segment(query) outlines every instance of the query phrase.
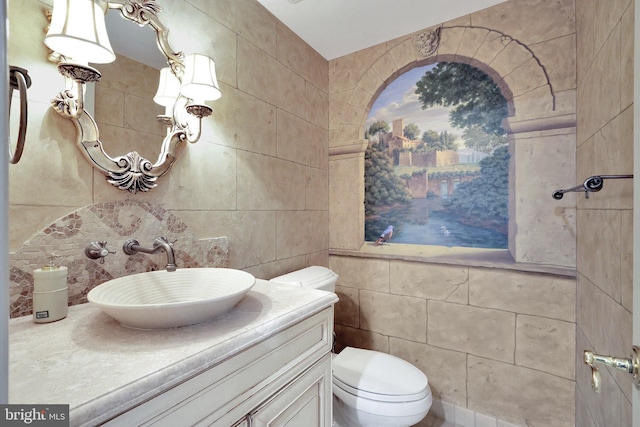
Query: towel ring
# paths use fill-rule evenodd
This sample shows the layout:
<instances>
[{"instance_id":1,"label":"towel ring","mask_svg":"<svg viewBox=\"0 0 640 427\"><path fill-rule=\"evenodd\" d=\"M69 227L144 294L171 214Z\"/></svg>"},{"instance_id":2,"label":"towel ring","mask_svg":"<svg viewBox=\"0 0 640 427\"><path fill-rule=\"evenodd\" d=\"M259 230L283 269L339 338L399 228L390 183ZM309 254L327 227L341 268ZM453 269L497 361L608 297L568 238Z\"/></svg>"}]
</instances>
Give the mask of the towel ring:
<instances>
[{"instance_id":1,"label":"towel ring","mask_svg":"<svg viewBox=\"0 0 640 427\"><path fill-rule=\"evenodd\" d=\"M19 92L20 98L20 120L17 143L14 153L11 151L11 147L9 144L9 161L12 165L18 163L22 155L24 147L27 127L28 110L27 105L27 89L31 84L31 80L26 69L10 66L10 81L9 104L9 109L11 108L11 104L13 92L16 88Z\"/></svg>"}]
</instances>

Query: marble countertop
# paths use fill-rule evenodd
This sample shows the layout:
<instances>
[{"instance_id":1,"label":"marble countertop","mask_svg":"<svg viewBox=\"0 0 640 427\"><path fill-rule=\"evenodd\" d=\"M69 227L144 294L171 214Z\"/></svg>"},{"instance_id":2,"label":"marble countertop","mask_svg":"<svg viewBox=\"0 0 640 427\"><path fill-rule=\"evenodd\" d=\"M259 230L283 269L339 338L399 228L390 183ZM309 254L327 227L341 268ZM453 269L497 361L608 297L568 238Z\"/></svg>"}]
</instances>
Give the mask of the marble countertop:
<instances>
[{"instance_id":1,"label":"marble countertop","mask_svg":"<svg viewBox=\"0 0 640 427\"><path fill-rule=\"evenodd\" d=\"M231 312L205 323L181 328L157 330L138 330L124 327L90 303L70 307L67 318L52 323L34 324L31 316L10 320L9 403L32 404L70 404L71 426L95 425L123 412L268 337L335 303L337 299L335 294L314 289L293 287L257 280L256 285Z\"/></svg>"}]
</instances>

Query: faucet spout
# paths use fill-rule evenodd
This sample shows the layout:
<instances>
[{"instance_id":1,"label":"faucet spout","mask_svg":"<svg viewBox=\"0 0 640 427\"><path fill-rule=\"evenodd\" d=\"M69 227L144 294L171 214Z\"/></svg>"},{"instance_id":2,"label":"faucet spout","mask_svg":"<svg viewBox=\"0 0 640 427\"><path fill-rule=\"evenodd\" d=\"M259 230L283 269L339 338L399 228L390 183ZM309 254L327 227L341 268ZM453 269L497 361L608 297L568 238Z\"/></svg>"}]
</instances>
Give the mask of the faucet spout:
<instances>
[{"instance_id":1,"label":"faucet spout","mask_svg":"<svg viewBox=\"0 0 640 427\"><path fill-rule=\"evenodd\" d=\"M128 239L123 245L123 251L128 255L133 255L139 252L150 254L154 254L160 251L164 251L167 257L167 262L165 269L169 272L176 271L177 267L175 260L175 256L172 244L164 237L159 237L155 239L151 248L142 247L136 239Z\"/></svg>"}]
</instances>

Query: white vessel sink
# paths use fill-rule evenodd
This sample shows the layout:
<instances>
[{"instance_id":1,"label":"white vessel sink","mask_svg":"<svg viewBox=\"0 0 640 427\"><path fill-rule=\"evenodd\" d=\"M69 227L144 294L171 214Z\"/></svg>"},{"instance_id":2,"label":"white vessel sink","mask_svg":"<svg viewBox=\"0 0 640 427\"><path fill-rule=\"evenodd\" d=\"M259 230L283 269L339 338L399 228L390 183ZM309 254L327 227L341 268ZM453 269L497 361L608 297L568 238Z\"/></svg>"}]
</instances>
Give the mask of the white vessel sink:
<instances>
[{"instance_id":1,"label":"white vessel sink","mask_svg":"<svg viewBox=\"0 0 640 427\"><path fill-rule=\"evenodd\" d=\"M147 329L170 328L191 325L209 320L231 310L255 284L254 276L244 271L221 268L187 268L169 272L164 270L135 274L111 280L95 287L88 294L88 300L92 303L98 305L104 312L118 321L124 326Z\"/></svg>"}]
</instances>

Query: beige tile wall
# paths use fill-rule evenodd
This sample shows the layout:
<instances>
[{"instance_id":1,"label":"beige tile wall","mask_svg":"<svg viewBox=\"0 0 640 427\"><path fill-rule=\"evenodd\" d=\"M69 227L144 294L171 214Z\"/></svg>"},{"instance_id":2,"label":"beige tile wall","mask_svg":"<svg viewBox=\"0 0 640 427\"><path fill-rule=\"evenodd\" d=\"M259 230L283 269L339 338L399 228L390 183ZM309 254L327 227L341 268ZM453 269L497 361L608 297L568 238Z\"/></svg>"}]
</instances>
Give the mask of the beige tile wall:
<instances>
[{"instance_id":1,"label":"beige tile wall","mask_svg":"<svg viewBox=\"0 0 640 427\"><path fill-rule=\"evenodd\" d=\"M626 374L601 369L603 390L596 395L590 387L591 371L582 361L582 352L587 349L600 353L625 357L629 354L632 342L632 315L633 189L631 180L612 181L608 180L601 192L594 194L588 199L578 197L577 226L577 283L576 418L581 426L631 426L631 381ZM633 64L634 0L576 0L577 34L578 115L577 142L577 167L578 179L597 174L633 174Z\"/></svg>"},{"instance_id":2,"label":"beige tile wall","mask_svg":"<svg viewBox=\"0 0 640 427\"><path fill-rule=\"evenodd\" d=\"M347 345L367 348L390 353L406 359L421 369L427 375L435 399L468 408L473 411L519 425L554 426L574 427L575 371L574 360L576 287L574 278L494 269L432 264L395 260L367 259L344 256L331 256L329 267L340 275L337 288L339 299L335 314L338 350Z\"/></svg>"},{"instance_id":3,"label":"beige tile wall","mask_svg":"<svg viewBox=\"0 0 640 427\"><path fill-rule=\"evenodd\" d=\"M47 61L48 52L43 43L46 20L42 10L50 0L26 0L9 4L10 37L8 62L28 69L33 81L29 94L29 127L25 152L21 163L10 168L10 245L13 252L33 235L62 216L93 203L132 199L157 204L184 220L195 234L203 238L228 236L230 266L252 271L256 276L267 278L312 264L328 265L328 63L254 0L157 0L163 10L160 17L170 30L169 39L173 47L186 53L199 52L214 57L223 98L211 104L215 113L203 121L203 133L200 142L179 148L178 160L168 175L158 179L159 186L147 193L134 195L111 186L99 172L95 172L75 146L75 128L71 122L59 116L49 108L49 102L65 85L54 64ZM155 115L164 111L150 101L156 89L156 73L120 57L116 65L96 66L104 71L105 78L98 90L96 119L100 127L100 137L110 155L122 155L134 149L155 162L164 131L156 125Z\"/></svg>"}]
</instances>

